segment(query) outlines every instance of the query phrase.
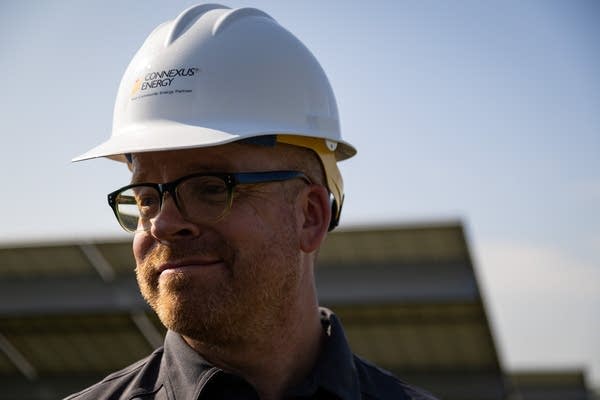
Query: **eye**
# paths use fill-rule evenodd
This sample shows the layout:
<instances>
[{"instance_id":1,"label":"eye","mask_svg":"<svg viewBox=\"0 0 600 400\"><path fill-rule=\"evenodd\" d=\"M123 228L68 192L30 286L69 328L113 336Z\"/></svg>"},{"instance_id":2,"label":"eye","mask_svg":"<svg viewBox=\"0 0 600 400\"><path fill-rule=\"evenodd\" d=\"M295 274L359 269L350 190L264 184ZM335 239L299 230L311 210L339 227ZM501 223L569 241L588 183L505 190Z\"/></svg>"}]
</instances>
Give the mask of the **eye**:
<instances>
[{"instance_id":1,"label":"eye","mask_svg":"<svg viewBox=\"0 0 600 400\"><path fill-rule=\"evenodd\" d=\"M153 196L149 195L151 196L141 196L137 198L137 203L139 207L150 207L156 204L157 202L157 196Z\"/></svg>"},{"instance_id":2,"label":"eye","mask_svg":"<svg viewBox=\"0 0 600 400\"><path fill-rule=\"evenodd\" d=\"M198 177L198 178L187 181L182 189L188 193L194 196L203 197L218 196L223 194L227 192L227 188L224 182L218 178L212 177Z\"/></svg>"},{"instance_id":3,"label":"eye","mask_svg":"<svg viewBox=\"0 0 600 400\"><path fill-rule=\"evenodd\" d=\"M194 188L197 194L203 196L217 196L226 193L226 189L225 185L221 182L222 183L211 182L208 182L198 185Z\"/></svg>"},{"instance_id":4,"label":"eye","mask_svg":"<svg viewBox=\"0 0 600 400\"><path fill-rule=\"evenodd\" d=\"M159 194L154 187L138 187L134 189L135 201L137 205L141 218L150 218L154 216L159 211L160 201Z\"/></svg>"},{"instance_id":5,"label":"eye","mask_svg":"<svg viewBox=\"0 0 600 400\"><path fill-rule=\"evenodd\" d=\"M207 176L199 176L188 180L178 187L178 196L186 208L197 206L205 207L208 206L219 206L227 202L228 192L227 184L217 177Z\"/></svg>"}]
</instances>

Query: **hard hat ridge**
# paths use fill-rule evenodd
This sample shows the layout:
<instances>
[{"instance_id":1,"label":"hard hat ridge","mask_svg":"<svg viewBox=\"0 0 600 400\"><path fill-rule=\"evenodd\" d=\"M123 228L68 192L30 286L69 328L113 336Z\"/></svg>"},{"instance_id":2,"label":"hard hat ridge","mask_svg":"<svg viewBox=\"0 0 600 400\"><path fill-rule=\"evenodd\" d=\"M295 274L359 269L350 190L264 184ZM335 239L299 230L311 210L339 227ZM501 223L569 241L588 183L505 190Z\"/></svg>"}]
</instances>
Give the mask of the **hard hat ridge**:
<instances>
[{"instance_id":1,"label":"hard hat ridge","mask_svg":"<svg viewBox=\"0 0 600 400\"><path fill-rule=\"evenodd\" d=\"M246 17L262 17L266 18L270 20L274 23L277 23L271 16L264 12L258 9L249 7L245 8L231 9L223 14L219 18L213 27L213 35L216 35L223 30L230 24L239 19Z\"/></svg>"},{"instance_id":2,"label":"hard hat ridge","mask_svg":"<svg viewBox=\"0 0 600 400\"><path fill-rule=\"evenodd\" d=\"M209 11L219 9L224 9L228 10L231 8L218 4L198 4L200 5L195 5L188 8L179 14L177 18L173 22L170 31L166 37L164 44L167 46L174 42L178 38L200 18Z\"/></svg>"}]
</instances>

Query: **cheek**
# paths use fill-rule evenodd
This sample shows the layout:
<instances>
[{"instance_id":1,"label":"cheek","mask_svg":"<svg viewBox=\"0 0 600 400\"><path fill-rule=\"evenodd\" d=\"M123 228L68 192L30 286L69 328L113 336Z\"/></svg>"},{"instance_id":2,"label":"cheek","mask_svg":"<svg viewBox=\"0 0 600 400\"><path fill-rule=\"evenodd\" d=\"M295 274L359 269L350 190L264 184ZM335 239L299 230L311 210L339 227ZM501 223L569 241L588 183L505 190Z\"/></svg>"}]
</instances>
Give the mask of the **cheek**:
<instances>
[{"instance_id":1,"label":"cheek","mask_svg":"<svg viewBox=\"0 0 600 400\"><path fill-rule=\"evenodd\" d=\"M144 232L134 234L132 249L133 247L133 254L138 265L147 255L152 245L152 241L150 235Z\"/></svg>"}]
</instances>

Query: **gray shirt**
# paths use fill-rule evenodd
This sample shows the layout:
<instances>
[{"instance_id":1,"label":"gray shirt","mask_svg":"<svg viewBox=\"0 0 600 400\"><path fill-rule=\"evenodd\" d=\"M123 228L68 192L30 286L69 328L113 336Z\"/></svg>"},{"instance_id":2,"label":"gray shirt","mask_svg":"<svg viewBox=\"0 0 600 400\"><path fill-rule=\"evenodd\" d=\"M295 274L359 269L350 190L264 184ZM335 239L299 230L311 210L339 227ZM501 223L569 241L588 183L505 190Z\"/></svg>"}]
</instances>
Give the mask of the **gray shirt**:
<instances>
[{"instance_id":1,"label":"gray shirt","mask_svg":"<svg viewBox=\"0 0 600 400\"><path fill-rule=\"evenodd\" d=\"M164 346L154 351L150 356L118 372L112 374L93 386L67 398L68 400L101 399L127 400L142 399L169 400L258 399L255 389L240 377L226 372L212 365L191 348L178 333L168 331L165 339ZM323 326L327 333L327 337L324 348L309 376L298 386L288 391L285 398L294 399L337 399L341 400L382 399L435 400L434 396L403 382L388 372L352 354L339 321L329 310L321 309Z\"/></svg>"}]
</instances>

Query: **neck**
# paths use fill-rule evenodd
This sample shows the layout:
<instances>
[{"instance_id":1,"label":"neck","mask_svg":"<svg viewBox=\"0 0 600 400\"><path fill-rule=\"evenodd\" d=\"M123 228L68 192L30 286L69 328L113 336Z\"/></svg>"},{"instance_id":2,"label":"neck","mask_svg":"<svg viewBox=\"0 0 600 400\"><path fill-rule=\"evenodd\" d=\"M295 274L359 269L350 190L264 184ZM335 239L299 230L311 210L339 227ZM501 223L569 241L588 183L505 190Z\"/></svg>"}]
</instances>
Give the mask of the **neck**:
<instances>
[{"instance_id":1,"label":"neck","mask_svg":"<svg viewBox=\"0 0 600 400\"><path fill-rule=\"evenodd\" d=\"M316 362L321 350L324 333L322 328L315 289L314 296L305 296L306 301L302 304L298 304L281 317L277 329L251 336L248 341L231 348L217 348L184 336L187 343L207 360L224 370L242 377L253 386L258 393L261 400L274 400L281 399L287 390L302 382L309 374Z\"/></svg>"}]
</instances>

